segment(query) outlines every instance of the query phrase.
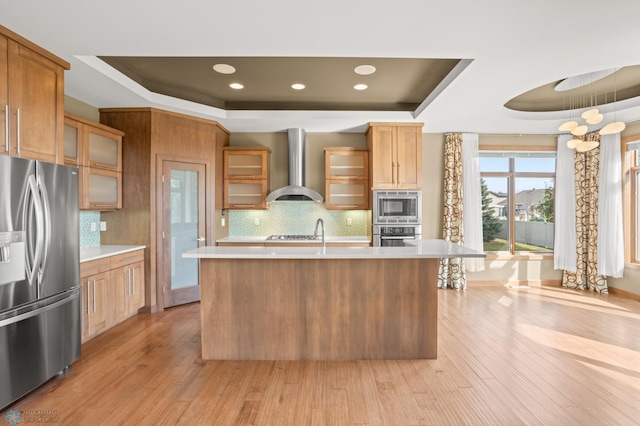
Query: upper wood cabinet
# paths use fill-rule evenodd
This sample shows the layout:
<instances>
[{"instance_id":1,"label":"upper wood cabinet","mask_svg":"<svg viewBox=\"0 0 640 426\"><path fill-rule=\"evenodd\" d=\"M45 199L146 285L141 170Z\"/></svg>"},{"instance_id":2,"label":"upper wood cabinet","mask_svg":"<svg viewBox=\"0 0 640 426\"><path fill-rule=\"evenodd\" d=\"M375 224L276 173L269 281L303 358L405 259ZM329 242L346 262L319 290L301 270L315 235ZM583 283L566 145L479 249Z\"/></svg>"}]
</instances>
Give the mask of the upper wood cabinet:
<instances>
[{"instance_id":1,"label":"upper wood cabinet","mask_svg":"<svg viewBox=\"0 0 640 426\"><path fill-rule=\"evenodd\" d=\"M123 132L69 113L65 113L64 126L64 164L79 167L80 171L79 189L80 193L80 209L87 210L110 210L122 208L122 148Z\"/></svg>"},{"instance_id":2,"label":"upper wood cabinet","mask_svg":"<svg viewBox=\"0 0 640 426\"><path fill-rule=\"evenodd\" d=\"M223 208L228 209L266 209L267 207L265 199L269 191L269 167L270 149L266 147L223 147L224 187L224 199Z\"/></svg>"},{"instance_id":3,"label":"upper wood cabinet","mask_svg":"<svg viewBox=\"0 0 640 426\"><path fill-rule=\"evenodd\" d=\"M422 123L370 123L367 132L367 143L369 150L370 176L372 189L421 189L422 181Z\"/></svg>"},{"instance_id":4,"label":"upper wood cabinet","mask_svg":"<svg viewBox=\"0 0 640 426\"><path fill-rule=\"evenodd\" d=\"M122 172L122 143L124 132L70 113L65 113L64 126L64 164L74 166L94 167L101 169Z\"/></svg>"},{"instance_id":5,"label":"upper wood cabinet","mask_svg":"<svg viewBox=\"0 0 640 426\"><path fill-rule=\"evenodd\" d=\"M362 148L340 147L326 147L325 152L325 207L329 210L351 210L355 209L364 210L369 209L369 168L368 151Z\"/></svg>"},{"instance_id":6,"label":"upper wood cabinet","mask_svg":"<svg viewBox=\"0 0 640 426\"><path fill-rule=\"evenodd\" d=\"M0 120L0 154L63 164L63 159L64 81L64 70L71 68L68 63L0 25L0 106L2 113Z\"/></svg>"}]
</instances>

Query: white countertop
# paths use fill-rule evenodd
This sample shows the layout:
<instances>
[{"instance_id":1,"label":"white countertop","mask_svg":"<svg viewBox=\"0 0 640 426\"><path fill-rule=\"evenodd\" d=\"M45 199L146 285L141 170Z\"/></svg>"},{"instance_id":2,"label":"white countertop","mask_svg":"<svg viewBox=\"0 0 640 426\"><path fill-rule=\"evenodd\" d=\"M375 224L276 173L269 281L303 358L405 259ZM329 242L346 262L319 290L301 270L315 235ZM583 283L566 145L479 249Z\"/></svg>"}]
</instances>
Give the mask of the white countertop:
<instances>
[{"instance_id":1,"label":"white countertop","mask_svg":"<svg viewBox=\"0 0 640 426\"><path fill-rule=\"evenodd\" d=\"M397 247L328 247L324 248L320 247L260 247L238 246L209 246L203 247L183 253L182 257L188 258L255 259L366 259L407 258L451 258L474 257L486 257L485 253L473 250L440 240L416 240L413 246Z\"/></svg>"},{"instance_id":2,"label":"white countertop","mask_svg":"<svg viewBox=\"0 0 640 426\"><path fill-rule=\"evenodd\" d=\"M147 246L141 245L99 245L101 246L92 247L80 248L80 263L84 262L98 259L125 253L137 250L143 249Z\"/></svg>"},{"instance_id":3,"label":"white countertop","mask_svg":"<svg viewBox=\"0 0 640 426\"><path fill-rule=\"evenodd\" d=\"M240 243L244 244L251 243L275 243L279 244L302 243L320 244L320 240L267 240L267 237L263 236L232 236L218 239L215 243ZM325 236L325 242L330 243L355 243L359 244L371 242L371 238L366 236Z\"/></svg>"}]
</instances>

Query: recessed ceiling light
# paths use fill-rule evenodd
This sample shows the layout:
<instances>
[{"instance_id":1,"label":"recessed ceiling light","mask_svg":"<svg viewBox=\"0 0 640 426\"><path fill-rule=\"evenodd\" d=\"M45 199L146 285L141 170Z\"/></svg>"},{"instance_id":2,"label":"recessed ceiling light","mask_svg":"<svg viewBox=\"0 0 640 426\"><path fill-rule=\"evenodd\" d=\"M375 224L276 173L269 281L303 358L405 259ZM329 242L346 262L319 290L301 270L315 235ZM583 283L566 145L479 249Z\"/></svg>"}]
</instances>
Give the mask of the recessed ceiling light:
<instances>
[{"instance_id":1,"label":"recessed ceiling light","mask_svg":"<svg viewBox=\"0 0 640 426\"><path fill-rule=\"evenodd\" d=\"M355 90L366 90L368 87L368 85L364 84L356 84L354 87Z\"/></svg>"},{"instance_id":2,"label":"recessed ceiling light","mask_svg":"<svg viewBox=\"0 0 640 426\"><path fill-rule=\"evenodd\" d=\"M292 88L296 90L301 90L305 89L306 86L304 84L300 83L295 83L291 85Z\"/></svg>"},{"instance_id":3,"label":"recessed ceiling light","mask_svg":"<svg viewBox=\"0 0 640 426\"><path fill-rule=\"evenodd\" d=\"M240 83L231 83L229 86L233 89L239 90L244 88L244 85Z\"/></svg>"},{"instance_id":4,"label":"recessed ceiling light","mask_svg":"<svg viewBox=\"0 0 640 426\"><path fill-rule=\"evenodd\" d=\"M355 73L361 75L368 75L372 74L376 72L376 68L374 66L364 64L366 65L361 65L357 66L354 70Z\"/></svg>"},{"instance_id":5,"label":"recessed ceiling light","mask_svg":"<svg viewBox=\"0 0 640 426\"><path fill-rule=\"evenodd\" d=\"M232 66L228 64L220 63L219 64L215 64L213 67L214 71L215 71L222 74L232 74L236 72L236 69Z\"/></svg>"}]
</instances>

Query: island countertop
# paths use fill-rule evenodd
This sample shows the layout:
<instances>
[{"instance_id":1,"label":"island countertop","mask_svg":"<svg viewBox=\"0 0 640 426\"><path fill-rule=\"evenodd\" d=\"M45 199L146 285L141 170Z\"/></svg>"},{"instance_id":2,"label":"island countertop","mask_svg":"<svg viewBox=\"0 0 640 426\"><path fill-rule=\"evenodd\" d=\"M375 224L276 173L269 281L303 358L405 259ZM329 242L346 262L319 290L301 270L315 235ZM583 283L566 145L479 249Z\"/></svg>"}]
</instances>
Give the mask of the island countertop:
<instances>
[{"instance_id":1,"label":"island countertop","mask_svg":"<svg viewBox=\"0 0 640 426\"><path fill-rule=\"evenodd\" d=\"M404 247L266 247L226 246L208 246L188 251L181 255L186 258L218 259L375 259L412 258L465 258L486 257L485 253L474 250L442 240L431 239L429 240L417 240Z\"/></svg>"}]
</instances>

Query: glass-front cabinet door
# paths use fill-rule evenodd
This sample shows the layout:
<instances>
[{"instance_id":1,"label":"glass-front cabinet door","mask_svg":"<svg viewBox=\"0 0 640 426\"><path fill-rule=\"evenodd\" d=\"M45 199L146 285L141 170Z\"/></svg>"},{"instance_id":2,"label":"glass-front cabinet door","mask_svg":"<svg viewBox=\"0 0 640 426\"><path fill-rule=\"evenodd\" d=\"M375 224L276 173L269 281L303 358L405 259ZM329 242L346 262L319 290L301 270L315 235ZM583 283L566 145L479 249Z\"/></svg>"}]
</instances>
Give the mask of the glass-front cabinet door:
<instances>
[{"instance_id":1,"label":"glass-front cabinet door","mask_svg":"<svg viewBox=\"0 0 640 426\"><path fill-rule=\"evenodd\" d=\"M369 208L370 191L369 184L369 158L367 149L350 147L326 147L325 152L325 207L330 210L365 210Z\"/></svg>"},{"instance_id":2,"label":"glass-front cabinet door","mask_svg":"<svg viewBox=\"0 0 640 426\"><path fill-rule=\"evenodd\" d=\"M85 127L86 131L86 142L87 146L86 151L85 165L98 168L120 172L122 171L121 159L122 141L122 136L115 134L96 128Z\"/></svg>"},{"instance_id":3,"label":"glass-front cabinet door","mask_svg":"<svg viewBox=\"0 0 640 426\"><path fill-rule=\"evenodd\" d=\"M120 131L69 113L65 113L64 128L64 165L79 167L79 208L85 210L110 210L122 208L122 144L124 133Z\"/></svg>"}]
</instances>

